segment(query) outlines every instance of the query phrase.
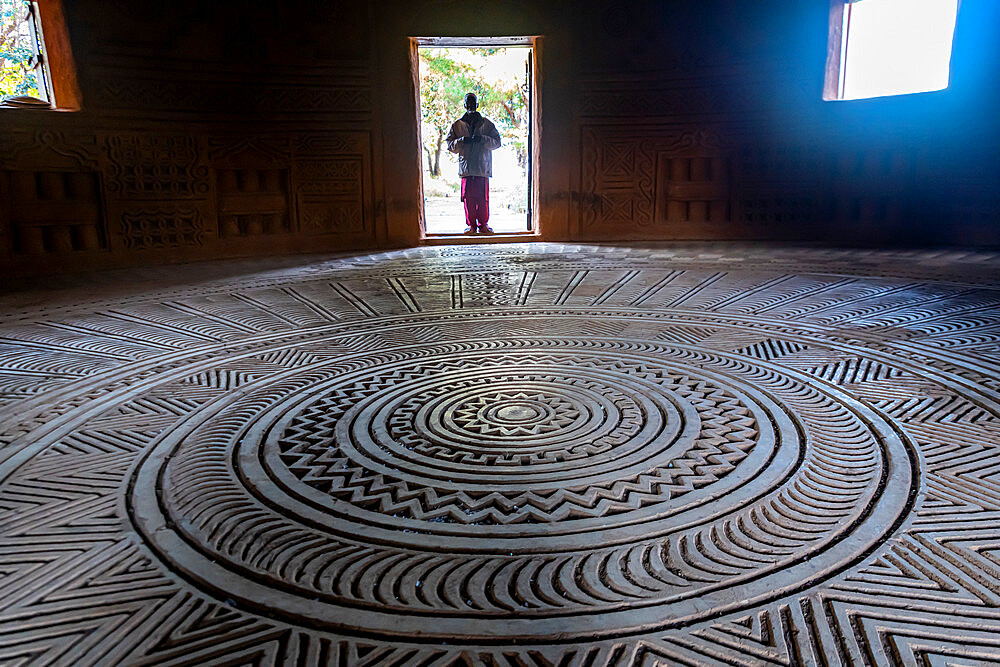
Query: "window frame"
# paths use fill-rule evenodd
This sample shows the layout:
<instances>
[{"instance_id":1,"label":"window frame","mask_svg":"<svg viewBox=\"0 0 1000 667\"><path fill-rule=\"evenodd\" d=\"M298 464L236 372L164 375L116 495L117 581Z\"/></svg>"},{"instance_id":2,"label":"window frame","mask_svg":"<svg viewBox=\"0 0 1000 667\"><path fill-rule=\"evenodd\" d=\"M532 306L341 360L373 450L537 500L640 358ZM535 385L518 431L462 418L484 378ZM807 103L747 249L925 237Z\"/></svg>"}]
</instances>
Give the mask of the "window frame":
<instances>
[{"instance_id":1,"label":"window frame","mask_svg":"<svg viewBox=\"0 0 1000 667\"><path fill-rule=\"evenodd\" d=\"M82 98L77 80L76 68L70 44L69 34L62 0L30 0L30 18L35 39L37 67L42 69L42 80L40 88L44 87L44 97L49 109L61 111L77 111L81 109ZM1 111L16 111L25 109L17 107L0 107Z\"/></svg>"},{"instance_id":2,"label":"window frame","mask_svg":"<svg viewBox=\"0 0 1000 667\"><path fill-rule=\"evenodd\" d=\"M421 151L417 150L417 167L420 203L417 223L419 227L419 242L423 245L437 245L479 243L506 243L514 241L531 241L543 237L542 227L540 190L542 119L541 95L542 87L542 51L544 40L543 35L512 35L506 36L453 37L445 36L409 36L409 56L415 117L416 140L419 148L422 122L421 114L419 49L427 47L450 48L527 47L530 51L529 133L530 143L528 162L528 230L517 232L467 236L461 233L427 234L424 198L423 157Z\"/></svg>"},{"instance_id":3,"label":"window frame","mask_svg":"<svg viewBox=\"0 0 1000 667\"><path fill-rule=\"evenodd\" d=\"M831 0L830 5L828 38L823 100L844 102L877 99L881 97L897 97L910 94L921 94L925 92L940 92L945 89L934 91L915 91L911 93L890 93L878 96L858 98L844 98L847 80L847 52L849 47L850 29L850 6L859 0ZM956 24L961 10L962 0L957 0L956 9Z\"/></svg>"},{"instance_id":4,"label":"window frame","mask_svg":"<svg viewBox=\"0 0 1000 667\"><path fill-rule=\"evenodd\" d=\"M51 76L48 58L38 4L35 0L30 0L29 5L29 17L31 32L35 42L35 64L32 69L36 71L36 78L40 83L39 88L40 98L49 103L50 108L54 106L54 98L51 88Z\"/></svg>"},{"instance_id":5,"label":"window frame","mask_svg":"<svg viewBox=\"0 0 1000 667\"><path fill-rule=\"evenodd\" d=\"M848 4L845 0L831 0L830 4L828 41L823 100L828 101L842 101L842 64L846 66L846 48L847 44L843 33L845 22L844 12Z\"/></svg>"}]
</instances>

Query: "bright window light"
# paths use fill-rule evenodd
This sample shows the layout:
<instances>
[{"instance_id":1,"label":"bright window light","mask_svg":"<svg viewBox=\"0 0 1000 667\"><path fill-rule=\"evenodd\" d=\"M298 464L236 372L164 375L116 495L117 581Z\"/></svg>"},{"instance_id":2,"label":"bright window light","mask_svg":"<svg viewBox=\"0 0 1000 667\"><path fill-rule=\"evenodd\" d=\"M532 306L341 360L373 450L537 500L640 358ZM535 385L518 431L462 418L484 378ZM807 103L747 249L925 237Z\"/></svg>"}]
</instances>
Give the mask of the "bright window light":
<instances>
[{"instance_id":1,"label":"bright window light","mask_svg":"<svg viewBox=\"0 0 1000 667\"><path fill-rule=\"evenodd\" d=\"M949 81L951 53L959 0L855 0L844 5L839 74L836 99L847 100L933 91L947 88Z\"/></svg>"},{"instance_id":2,"label":"bright window light","mask_svg":"<svg viewBox=\"0 0 1000 667\"><path fill-rule=\"evenodd\" d=\"M47 102L50 98L44 53L44 47L37 15L39 10L36 4L27 0L0 0L0 98L28 96L30 98Z\"/></svg>"}]
</instances>

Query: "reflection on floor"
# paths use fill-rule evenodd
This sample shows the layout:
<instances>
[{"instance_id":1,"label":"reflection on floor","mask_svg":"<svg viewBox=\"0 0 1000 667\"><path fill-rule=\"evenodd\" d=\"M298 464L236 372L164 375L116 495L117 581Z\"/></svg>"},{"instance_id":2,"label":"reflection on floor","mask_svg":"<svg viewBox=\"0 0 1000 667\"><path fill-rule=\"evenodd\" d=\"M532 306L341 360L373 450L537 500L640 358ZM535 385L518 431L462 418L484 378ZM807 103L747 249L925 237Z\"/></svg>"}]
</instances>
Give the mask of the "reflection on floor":
<instances>
[{"instance_id":1,"label":"reflection on floor","mask_svg":"<svg viewBox=\"0 0 1000 667\"><path fill-rule=\"evenodd\" d=\"M338 258L287 258L118 272L0 297L0 455L0 600L3 662L82 664L109 663L421 665L795 664L979 664L1000 659L1000 279L997 256L959 253L880 253L714 245L615 247L524 244L430 248Z\"/></svg>"}]
</instances>

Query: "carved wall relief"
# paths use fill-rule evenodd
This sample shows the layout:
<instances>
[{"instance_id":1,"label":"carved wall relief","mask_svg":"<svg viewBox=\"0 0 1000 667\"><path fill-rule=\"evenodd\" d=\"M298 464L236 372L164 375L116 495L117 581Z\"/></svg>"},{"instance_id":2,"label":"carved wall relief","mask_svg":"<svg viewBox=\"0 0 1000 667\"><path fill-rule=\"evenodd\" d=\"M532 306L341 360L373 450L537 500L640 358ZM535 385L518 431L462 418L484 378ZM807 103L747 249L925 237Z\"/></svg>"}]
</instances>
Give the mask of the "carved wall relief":
<instances>
[{"instance_id":1,"label":"carved wall relief","mask_svg":"<svg viewBox=\"0 0 1000 667\"><path fill-rule=\"evenodd\" d=\"M303 247L299 234L316 238L316 250L368 245L374 241L371 139L368 130L290 134L255 132L239 133L118 131L102 129L87 133L46 130L12 132L0 135L0 252L5 259L2 268L16 275L134 263L129 255L154 253L164 260L218 257L260 252L282 252Z\"/></svg>"},{"instance_id":2,"label":"carved wall relief","mask_svg":"<svg viewBox=\"0 0 1000 667\"><path fill-rule=\"evenodd\" d=\"M581 235L602 237L638 235L653 236L666 234L672 237L699 236L706 224L732 221L731 148L716 133L683 129L663 130L645 129L648 134L639 136L618 126L584 128L582 159L583 167L581 218Z\"/></svg>"},{"instance_id":3,"label":"carved wall relief","mask_svg":"<svg viewBox=\"0 0 1000 667\"><path fill-rule=\"evenodd\" d=\"M291 155L291 147L289 137L264 137L252 135L242 135L238 137L226 137L212 136L207 141L207 155L212 164L217 167L238 168L250 165L269 168L288 167Z\"/></svg>"},{"instance_id":4,"label":"carved wall relief","mask_svg":"<svg viewBox=\"0 0 1000 667\"><path fill-rule=\"evenodd\" d=\"M717 136L703 132L683 133L671 146L658 152L656 187L658 192L656 220L675 225L685 223L726 222L732 219L731 161Z\"/></svg>"},{"instance_id":5,"label":"carved wall relief","mask_svg":"<svg viewBox=\"0 0 1000 667\"><path fill-rule=\"evenodd\" d=\"M121 198L192 198L204 196L209 192L208 168L199 162L197 141L193 136L150 134L108 136L106 144L107 156L110 162L109 172L109 190Z\"/></svg>"},{"instance_id":6,"label":"carved wall relief","mask_svg":"<svg viewBox=\"0 0 1000 667\"><path fill-rule=\"evenodd\" d=\"M301 135L296 138L294 144L294 150L299 155L315 157L337 153L359 153L364 151L365 147L358 134L351 133L339 133L335 134L311 134Z\"/></svg>"},{"instance_id":7,"label":"carved wall relief","mask_svg":"<svg viewBox=\"0 0 1000 667\"><path fill-rule=\"evenodd\" d=\"M299 228L302 233L310 235L333 234L352 236L361 239L370 239L372 235L370 137L363 132L305 135L298 136L294 143L296 157L294 177Z\"/></svg>"},{"instance_id":8,"label":"carved wall relief","mask_svg":"<svg viewBox=\"0 0 1000 667\"><path fill-rule=\"evenodd\" d=\"M149 206L143 207L127 208L121 212L119 231L125 250L158 250L203 245L205 234L203 213L197 207L167 207Z\"/></svg>"},{"instance_id":9,"label":"carved wall relief","mask_svg":"<svg viewBox=\"0 0 1000 667\"><path fill-rule=\"evenodd\" d=\"M629 126L624 123L601 122L581 127L581 191L578 197L580 224L577 239L667 238L672 239L745 238L806 238L829 234L833 238L856 233L858 240L880 241L890 239L913 217L916 155L877 146L840 146L791 144L773 136L764 136L722 124L711 128L694 130L661 125ZM956 202L955 191L940 199ZM739 146L728 137L743 135Z\"/></svg>"},{"instance_id":10,"label":"carved wall relief","mask_svg":"<svg viewBox=\"0 0 1000 667\"><path fill-rule=\"evenodd\" d=\"M361 206L363 194L361 172L362 164L360 159L342 159L338 160L311 160L298 163L300 214L303 231L308 233L361 232L365 231L365 222Z\"/></svg>"},{"instance_id":11,"label":"carved wall relief","mask_svg":"<svg viewBox=\"0 0 1000 667\"><path fill-rule=\"evenodd\" d=\"M208 3L180 0L167 9L124 0L65 2L84 104L83 113L24 113L7 109L0 119L0 272L23 275L100 268L155 261L179 261L317 250L357 250L383 243L419 243L416 107L406 30L432 25L442 3L407 2L375 20L371 3ZM819 73L801 25L824 25L826 7L793 13L720 3L595 0L576 4L569 16L554 3L499 3L492 25L515 34L545 34L539 45L537 164L537 228L545 240L848 239L858 230L910 239L893 231L923 226L926 242L999 243L995 179L995 92L976 105L955 105L959 91L887 103L901 112L884 118L824 103L813 84ZM24 207L25 196L12 191L15 171L72 189L68 174L86 174L97 195ZM456 30L474 10L445 22ZM969 164L969 157L982 154L982 167ZM922 151L944 154L924 161Z\"/></svg>"},{"instance_id":12,"label":"carved wall relief","mask_svg":"<svg viewBox=\"0 0 1000 667\"><path fill-rule=\"evenodd\" d=\"M595 227L612 226L619 229L624 225L646 226L652 222L653 196L651 187L643 191L640 181L651 185L653 178L654 158L648 142L644 142L635 136L604 136L604 128L584 128L582 149L583 181L582 188L585 194L581 203L581 230L585 236Z\"/></svg>"},{"instance_id":13,"label":"carved wall relief","mask_svg":"<svg viewBox=\"0 0 1000 667\"><path fill-rule=\"evenodd\" d=\"M746 225L759 229L764 228L772 229L783 226L804 227L814 222L820 207L819 195L820 185L826 162L821 151L813 147L758 144L741 146L735 168L739 185L736 200L736 217Z\"/></svg>"},{"instance_id":14,"label":"carved wall relief","mask_svg":"<svg viewBox=\"0 0 1000 667\"><path fill-rule=\"evenodd\" d=\"M337 87L295 88L285 87L261 90L256 93L253 100L254 108L263 111L333 113L369 113L372 109L372 90L367 86L352 87L346 86Z\"/></svg>"},{"instance_id":15,"label":"carved wall relief","mask_svg":"<svg viewBox=\"0 0 1000 667\"><path fill-rule=\"evenodd\" d=\"M95 90L93 102L99 107L117 113L167 112L173 114L243 115L249 113L268 115L292 113L367 115L373 110L373 94L364 70L347 67L325 70L322 76L296 76L293 70L286 70L286 76L297 78L296 85L262 81L258 71L203 71L208 80L193 80L174 72L145 67L145 63L133 63L134 68L123 69L119 63L112 67L102 60L96 67L102 82Z\"/></svg>"},{"instance_id":16,"label":"carved wall relief","mask_svg":"<svg viewBox=\"0 0 1000 667\"><path fill-rule=\"evenodd\" d=\"M7 181L5 189L9 197L9 213L13 254L33 256L103 250L108 247L107 233L104 227L98 174L91 172L44 171L4 171L1 177Z\"/></svg>"},{"instance_id":17,"label":"carved wall relief","mask_svg":"<svg viewBox=\"0 0 1000 667\"><path fill-rule=\"evenodd\" d=\"M0 138L0 168L15 170L52 169L64 171L100 171L98 139L94 133L71 133L49 130L31 132L17 132Z\"/></svg>"},{"instance_id":18,"label":"carved wall relief","mask_svg":"<svg viewBox=\"0 0 1000 667\"><path fill-rule=\"evenodd\" d=\"M206 236L215 236L214 214L209 208L211 193L210 170L203 162L203 152L198 138L189 134L109 134L105 139L108 198L111 202L111 228L115 234L112 246L120 252L174 249L204 245Z\"/></svg>"},{"instance_id":19,"label":"carved wall relief","mask_svg":"<svg viewBox=\"0 0 1000 667\"><path fill-rule=\"evenodd\" d=\"M884 229L886 225L898 224L902 221L905 209L905 203L911 194L912 166L907 157L897 152L871 148L859 150L838 152L831 162L824 218L842 223L878 224Z\"/></svg>"},{"instance_id":20,"label":"carved wall relief","mask_svg":"<svg viewBox=\"0 0 1000 667\"><path fill-rule=\"evenodd\" d=\"M241 237L289 233L292 229L289 212L288 184L289 174L286 169L247 169L217 169L217 181L219 232L220 237Z\"/></svg>"}]
</instances>

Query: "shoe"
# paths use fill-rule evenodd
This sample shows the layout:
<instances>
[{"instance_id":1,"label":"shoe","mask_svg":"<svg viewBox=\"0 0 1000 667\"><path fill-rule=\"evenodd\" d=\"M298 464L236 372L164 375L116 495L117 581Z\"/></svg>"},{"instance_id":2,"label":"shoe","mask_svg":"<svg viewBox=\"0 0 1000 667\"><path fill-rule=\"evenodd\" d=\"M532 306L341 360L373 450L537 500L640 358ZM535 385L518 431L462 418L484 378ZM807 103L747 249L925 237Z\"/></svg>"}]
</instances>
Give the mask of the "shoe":
<instances>
[{"instance_id":1,"label":"shoe","mask_svg":"<svg viewBox=\"0 0 1000 667\"><path fill-rule=\"evenodd\" d=\"M487 225L483 225L478 228L478 233L483 234L494 234L494 231Z\"/></svg>"},{"instance_id":2,"label":"shoe","mask_svg":"<svg viewBox=\"0 0 1000 667\"><path fill-rule=\"evenodd\" d=\"M463 234L468 235L472 235L476 233L476 229L472 227L468 227L463 233Z\"/></svg>"}]
</instances>

